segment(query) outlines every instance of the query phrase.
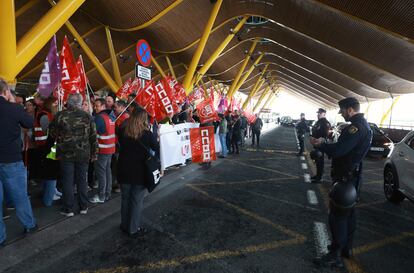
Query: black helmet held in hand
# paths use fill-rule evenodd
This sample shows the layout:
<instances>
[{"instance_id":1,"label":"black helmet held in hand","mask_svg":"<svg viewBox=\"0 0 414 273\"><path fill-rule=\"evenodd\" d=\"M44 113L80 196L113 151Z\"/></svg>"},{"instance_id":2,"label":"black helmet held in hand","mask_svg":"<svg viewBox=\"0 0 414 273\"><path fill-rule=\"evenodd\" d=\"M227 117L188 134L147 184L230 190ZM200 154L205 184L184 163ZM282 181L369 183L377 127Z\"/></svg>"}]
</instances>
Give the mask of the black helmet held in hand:
<instances>
[{"instance_id":1,"label":"black helmet held in hand","mask_svg":"<svg viewBox=\"0 0 414 273\"><path fill-rule=\"evenodd\" d=\"M311 159L314 160L318 159L322 157L323 157L323 155L321 151L317 149L316 149L312 151L311 150L310 155Z\"/></svg>"},{"instance_id":2,"label":"black helmet held in hand","mask_svg":"<svg viewBox=\"0 0 414 273\"><path fill-rule=\"evenodd\" d=\"M356 204L357 200L357 193L355 187L352 183L346 182L336 182L333 186L329 194L330 200L330 207L331 211L335 214L345 214L349 212Z\"/></svg>"}]
</instances>

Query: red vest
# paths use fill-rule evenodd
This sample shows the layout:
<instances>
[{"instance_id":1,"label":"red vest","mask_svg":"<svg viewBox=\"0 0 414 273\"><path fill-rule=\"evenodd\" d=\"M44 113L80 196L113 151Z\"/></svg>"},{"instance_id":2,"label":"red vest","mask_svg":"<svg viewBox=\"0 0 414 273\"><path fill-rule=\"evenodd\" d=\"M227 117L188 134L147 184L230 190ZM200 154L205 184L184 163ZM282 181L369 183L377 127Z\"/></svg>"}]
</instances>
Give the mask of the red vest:
<instances>
[{"instance_id":1,"label":"red vest","mask_svg":"<svg viewBox=\"0 0 414 273\"><path fill-rule=\"evenodd\" d=\"M125 120L129 118L129 114L125 112L116 120L115 124L118 129L121 126Z\"/></svg>"},{"instance_id":2,"label":"red vest","mask_svg":"<svg viewBox=\"0 0 414 273\"><path fill-rule=\"evenodd\" d=\"M45 110L40 110L36 115L35 123L34 125L33 132L35 144L38 146L41 146L46 145L48 136L47 132L43 132L40 122L40 118L44 115L48 115L47 116L50 123L53 119L53 114Z\"/></svg>"},{"instance_id":3,"label":"red vest","mask_svg":"<svg viewBox=\"0 0 414 273\"><path fill-rule=\"evenodd\" d=\"M104 119L106 132L105 134L98 134L97 137L99 149L99 154L114 154L115 152L115 144L116 140L115 135L115 124L110 118L108 114L104 113L100 113L99 115Z\"/></svg>"}]
</instances>

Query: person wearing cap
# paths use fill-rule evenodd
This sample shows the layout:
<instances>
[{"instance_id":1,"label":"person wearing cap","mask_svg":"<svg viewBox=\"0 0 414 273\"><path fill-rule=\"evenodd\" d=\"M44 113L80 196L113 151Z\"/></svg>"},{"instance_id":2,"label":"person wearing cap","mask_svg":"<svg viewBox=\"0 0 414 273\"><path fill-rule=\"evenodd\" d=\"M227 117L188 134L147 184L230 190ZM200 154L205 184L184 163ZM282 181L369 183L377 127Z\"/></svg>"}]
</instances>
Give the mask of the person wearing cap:
<instances>
[{"instance_id":1,"label":"person wearing cap","mask_svg":"<svg viewBox=\"0 0 414 273\"><path fill-rule=\"evenodd\" d=\"M302 156L304 151L304 140L306 132L309 132L309 128L306 122L305 115L306 114L302 113L300 115L300 121L295 125L297 133L297 138L299 142L300 149L297 155L298 156Z\"/></svg>"},{"instance_id":2,"label":"person wearing cap","mask_svg":"<svg viewBox=\"0 0 414 273\"><path fill-rule=\"evenodd\" d=\"M352 184L355 188L355 201L358 200L362 169L362 161L369 150L372 138L372 132L369 125L360 110L360 105L356 98L346 98L338 102L339 108L339 112L345 120L352 123L344 129L336 143L326 143L324 138L310 138L310 143L332 158L332 167L331 176L334 187L337 183ZM355 207L355 202L353 206L348 208L345 215L335 208L335 203L334 196L330 193L329 225L332 236L332 244L328 247L329 253L316 260L319 265L325 266L344 267L342 257L348 258L352 256L353 236L356 228Z\"/></svg>"},{"instance_id":3,"label":"person wearing cap","mask_svg":"<svg viewBox=\"0 0 414 273\"><path fill-rule=\"evenodd\" d=\"M324 138L325 140L328 138L330 129L331 129L331 124L327 121L326 116L326 110L320 107L316 113L317 113L318 120L312 128L312 137L317 138ZM317 172L315 176L311 177L311 182L314 183L321 183L322 181L323 174L324 170L324 154L325 153L321 152L320 156L316 158L315 159L315 163L317 168ZM317 149L319 148L314 148Z\"/></svg>"}]
</instances>

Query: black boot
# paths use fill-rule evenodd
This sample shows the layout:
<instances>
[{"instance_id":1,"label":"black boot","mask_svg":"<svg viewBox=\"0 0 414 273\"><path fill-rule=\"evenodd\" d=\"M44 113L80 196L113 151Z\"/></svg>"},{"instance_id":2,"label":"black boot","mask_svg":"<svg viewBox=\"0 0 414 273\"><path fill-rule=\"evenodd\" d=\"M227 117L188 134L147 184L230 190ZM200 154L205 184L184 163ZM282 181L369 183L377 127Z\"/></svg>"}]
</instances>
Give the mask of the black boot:
<instances>
[{"instance_id":1,"label":"black boot","mask_svg":"<svg viewBox=\"0 0 414 273\"><path fill-rule=\"evenodd\" d=\"M338 250L334 251L332 251L327 254L326 254L321 257L315 259L314 261L315 265L323 267L343 268L344 266L344 264L341 256L341 252Z\"/></svg>"}]
</instances>

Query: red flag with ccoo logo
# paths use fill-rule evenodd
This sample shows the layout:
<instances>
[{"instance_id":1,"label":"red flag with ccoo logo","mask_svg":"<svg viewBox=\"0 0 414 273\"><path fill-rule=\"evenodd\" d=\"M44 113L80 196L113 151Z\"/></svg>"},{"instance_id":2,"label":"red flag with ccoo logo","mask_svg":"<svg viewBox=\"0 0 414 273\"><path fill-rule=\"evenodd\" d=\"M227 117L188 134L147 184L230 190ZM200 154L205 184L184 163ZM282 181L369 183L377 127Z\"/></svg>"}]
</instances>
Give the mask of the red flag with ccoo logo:
<instances>
[{"instance_id":1,"label":"red flag with ccoo logo","mask_svg":"<svg viewBox=\"0 0 414 273\"><path fill-rule=\"evenodd\" d=\"M190 138L192 157L192 162L197 163L210 162L216 160L215 145L214 130L214 126L206 126L208 127L192 128L190 130Z\"/></svg>"}]
</instances>

